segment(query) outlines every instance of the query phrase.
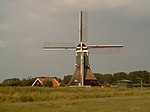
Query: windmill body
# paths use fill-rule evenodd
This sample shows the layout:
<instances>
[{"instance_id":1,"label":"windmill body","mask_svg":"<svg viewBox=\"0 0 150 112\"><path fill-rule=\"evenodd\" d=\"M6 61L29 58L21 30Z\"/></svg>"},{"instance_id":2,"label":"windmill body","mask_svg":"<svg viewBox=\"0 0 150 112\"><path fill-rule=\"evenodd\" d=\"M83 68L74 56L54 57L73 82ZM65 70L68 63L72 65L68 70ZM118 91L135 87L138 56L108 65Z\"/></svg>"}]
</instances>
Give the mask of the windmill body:
<instances>
[{"instance_id":1,"label":"windmill body","mask_svg":"<svg viewBox=\"0 0 150 112\"><path fill-rule=\"evenodd\" d=\"M72 45L66 45L56 44L56 45L46 42L44 45L43 49L46 50L75 50L76 52L76 69L68 85L85 86L99 86L99 83L96 78L92 72L90 68L89 59L89 51L91 51L93 49L101 49L103 52L103 49L106 50L112 49L114 51L119 49L123 47L122 45L86 45L85 42L87 37L86 33L87 25L86 21L87 17L87 11L80 11L79 20L79 43L77 47L76 47Z\"/></svg>"},{"instance_id":2,"label":"windmill body","mask_svg":"<svg viewBox=\"0 0 150 112\"><path fill-rule=\"evenodd\" d=\"M68 85L84 86L98 86L99 84L99 83L96 78L93 74L90 68L89 59L89 53L88 49L86 45L82 43L81 43L77 46L76 51L76 69Z\"/></svg>"}]
</instances>

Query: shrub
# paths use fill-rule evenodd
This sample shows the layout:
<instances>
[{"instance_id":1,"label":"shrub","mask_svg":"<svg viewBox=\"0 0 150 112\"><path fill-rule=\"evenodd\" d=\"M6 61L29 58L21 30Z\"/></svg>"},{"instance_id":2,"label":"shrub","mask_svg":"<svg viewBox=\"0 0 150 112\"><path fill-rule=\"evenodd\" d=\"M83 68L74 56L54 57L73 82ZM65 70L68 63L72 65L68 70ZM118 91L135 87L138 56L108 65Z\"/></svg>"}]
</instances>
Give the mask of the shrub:
<instances>
[{"instance_id":1,"label":"shrub","mask_svg":"<svg viewBox=\"0 0 150 112\"><path fill-rule=\"evenodd\" d=\"M52 80L51 82L50 78L46 78L44 82L43 83L44 86L47 87L52 87L53 85Z\"/></svg>"},{"instance_id":2,"label":"shrub","mask_svg":"<svg viewBox=\"0 0 150 112\"><path fill-rule=\"evenodd\" d=\"M2 82L2 86L20 86L20 79L18 78L13 78L11 79L6 79Z\"/></svg>"}]
</instances>

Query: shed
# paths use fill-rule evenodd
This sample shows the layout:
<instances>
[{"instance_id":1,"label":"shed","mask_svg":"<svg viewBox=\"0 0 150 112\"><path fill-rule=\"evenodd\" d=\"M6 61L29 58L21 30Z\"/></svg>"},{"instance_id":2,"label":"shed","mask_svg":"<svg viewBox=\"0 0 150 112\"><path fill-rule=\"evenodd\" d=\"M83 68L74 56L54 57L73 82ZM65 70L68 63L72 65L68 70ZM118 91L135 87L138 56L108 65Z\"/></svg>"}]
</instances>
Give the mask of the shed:
<instances>
[{"instance_id":1,"label":"shed","mask_svg":"<svg viewBox=\"0 0 150 112\"><path fill-rule=\"evenodd\" d=\"M52 77L40 77L36 78L36 79L32 85L33 86L44 86L44 81L48 79L48 80L52 81L52 87L58 87L59 85L58 81L54 78Z\"/></svg>"},{"instance_id":2,"label":"shed","mask_svg":"<svg viewBox=\"0 0 150 112\"><path fill-rule=\"evenodd\" d=\"M117 85L117 87L130 88L134 87L133 86L132 81L128 80L118 80L120 81L116 81Z\"/></svg>"}]
</instances>

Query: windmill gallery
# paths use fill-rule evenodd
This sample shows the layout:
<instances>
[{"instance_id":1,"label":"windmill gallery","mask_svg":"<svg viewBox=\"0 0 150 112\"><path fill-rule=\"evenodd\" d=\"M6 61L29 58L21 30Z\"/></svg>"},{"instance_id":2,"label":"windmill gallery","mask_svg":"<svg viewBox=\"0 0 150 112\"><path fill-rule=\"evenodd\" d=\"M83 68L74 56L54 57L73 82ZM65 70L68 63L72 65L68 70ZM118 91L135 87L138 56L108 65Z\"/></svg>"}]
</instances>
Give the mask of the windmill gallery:
<instances>
[{"instance_id":1,"label":"windmill gallery","mask_svg":"<svg viewBox=\"0 0 150 112\"><path fill-rule=\"evenodd\" d=\"M123 49L123 45L87 45L85 44L87 36L86 32L87 30L87 11L80 11L79 16L79 44L76 46L74 46L70 44L66 45L56 44L52 44L48 42L45 43L43 47L43 50L75 50L76 54L76 68L74 73L68 85L73 86L71 85L78 86L98 86L99 84L99 83L96 78L93 74L90 68L89 59L89 53L93 51L91 50L97 50L98 52L109 51L109 50L115 52L115 51L119 51L122 47Z\"/></svg>"}]
</instances>

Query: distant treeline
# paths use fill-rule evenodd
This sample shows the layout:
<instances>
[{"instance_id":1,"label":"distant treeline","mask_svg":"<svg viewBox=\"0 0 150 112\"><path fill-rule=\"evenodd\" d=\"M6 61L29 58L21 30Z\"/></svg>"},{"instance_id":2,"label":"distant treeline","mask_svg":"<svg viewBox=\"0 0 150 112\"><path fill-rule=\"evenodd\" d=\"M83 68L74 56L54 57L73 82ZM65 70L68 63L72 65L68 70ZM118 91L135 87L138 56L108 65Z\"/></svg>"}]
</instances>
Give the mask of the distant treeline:
<instances>
[{"instance_id":1,"label":"distant treeline","mask_svg":"<svg viewBox=\"0 0 150 112\"><path fill-rule=\"evenodd\" d=\"M141 71L141 70L139 71L135 71L128 73L123 72L119 72L112 74L108 74L94 73L94 74L101 85L102 84L114 84L117 82L115 81L124 80L130 80L134 83L132 84L140 84L142 78L143 85L144 84L150 84L150 72L149 72L145 70ZM31 86L35 80L37 78L27 77L29 78L25 78L21 79L17 78L5 79L1 84L0 82L0 86ZM55 77L62 86L64 86L68 84L72 76L73 75L67 75L62 79L61 79L57 77Z\"/></svg>"},{"instance_id":2,"label":"distant treeline","mask_svg":"<svg viewBox=\"0 0 150 112\"><path fill-rule=\"evenodd\" d=\"M120 72L112 74L102 74L96 73L94 74L100 83L103 84L107 83L112 84L117 82L115 81L124 80L131 80L133 84L136 84L141 82L141 80L142 78L142 82L145 84L150 84L150 72L143 70L145 71L136 71L128 73L128 74L124 72Z\"/></svg>"},{"instance_id":3,"label":"distant treeline","mask_svg":"<svg viewBox=\"0 0 150 112\"><path fill-rule=\"evenodd\" d=\"M2 86L31 86L35 80L36 78L29 77L27 78L23 78L22 80L18 78L14 78L6 79L0 84Z\"/></svg>"},{"instance_id":4,"label":"distant treeline","mask_svg":"<svg viewBox=\"0 0 150 112\"><path fill-rule=\"evenodd\" d=\"M33 78L30 76L31 77L23 78L24 79L15 78L5 79L1 84L0 82L0 86L31 86L34 82L36 79L37 78ZM58 82L62 82L62 79L55 77L55 78ZM44 84L46 87L47 84L45 83L49 83L47 81L43 82L46 84ZM50 85L50 87L51 87L51 86Z\"/></svg>"},{"instance_id":5,"label":"distant treeline","mask_svg":"<svg viewBox=\"0 0 150 112\"><path fill-rule=\"evenodd\" d=\"M95 77L96 77L100 84L114 84L117 82L115 81L124 80L130 80L134 83L132 84L139 84L141 80L139 79L142 79L143 84L150 84L150 72L149 72L145 70L141 71L142 70L138 71L134 71L129 73L122 72L118 72L113 74L108 74L94 73ZM69 80L70 82L71 76L72 75L66 75L68 76L64 76L63 83L64 84L68 84Z\"/></svg>"}]
</instances>

